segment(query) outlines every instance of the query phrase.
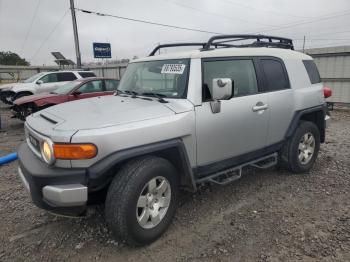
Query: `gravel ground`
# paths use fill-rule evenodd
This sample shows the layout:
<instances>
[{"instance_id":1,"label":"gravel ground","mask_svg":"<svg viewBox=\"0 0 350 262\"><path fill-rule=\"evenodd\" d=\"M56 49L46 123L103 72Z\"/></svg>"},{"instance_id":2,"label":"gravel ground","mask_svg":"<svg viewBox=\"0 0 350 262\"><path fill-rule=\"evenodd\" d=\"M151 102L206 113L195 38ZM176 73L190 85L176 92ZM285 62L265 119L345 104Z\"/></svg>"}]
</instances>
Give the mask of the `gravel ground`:
<instances>
[{"instance_id":1,"label":"gravel ground","mask_svg":"<svg viewBox=\"0 0 350 262\"><path fill-rule=\"evenodd\" d=\"M313 169L309 174L295 175L274 168L267 170L249 170L241 180L223 187L210 185L203 185L197 194L183 193L175 219L168 231L157 241L149 246L141 248L131 248L115 241L108 232L103 216L103 207L90 208L87 217L74 219L55 216L34 206L30 201L16 174L17 162L0 167L0 261L59 261L63 260L78 261L100 260L107 261L297 261L350 261L350 110L343 109L332 112L332 125L327 134L327 143L322 145L318 159ZM23 123L10 119L6 124L5 130L0 131L0 155L13 152L23 140ZM8 116L8 110L1 107L1 113Z\"/></svg>"}]
</instances>

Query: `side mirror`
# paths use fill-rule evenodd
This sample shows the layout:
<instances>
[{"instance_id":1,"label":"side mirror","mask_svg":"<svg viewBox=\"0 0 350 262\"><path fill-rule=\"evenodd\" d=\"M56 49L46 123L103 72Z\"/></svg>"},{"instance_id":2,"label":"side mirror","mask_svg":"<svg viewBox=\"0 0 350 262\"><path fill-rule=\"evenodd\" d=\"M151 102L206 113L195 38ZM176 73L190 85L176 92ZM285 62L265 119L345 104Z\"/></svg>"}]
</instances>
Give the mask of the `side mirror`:
<instances>
[{"instance_id":1,"label":"side mirror","mask_svg":"<svg viewBox=\"0 0 350 262\"><path fill-rule=\"evenodd\" d=\"M221 109L221 101L219 100L226 100L230 99L233 95L233 81L229 78L216 78L212 80L212 88L211 92L213 100L210 104L213 113L219 113Z\"/></svg>"},{"instance_id":2,"label":"side mirror","mask_svg":"<svg viewBox=\"0 0 350 262\"><path fill-rule=\"evenodd\" d=\"M75 91L73 94L73 96L77 97L78 96L82 93L79 91Z\"/></svg>"},{"instance_id":3,"label":"side mirror","mask_svg":"<svg viewBox=\"0 0 350 262\"><path fill-rule=\"evenodd\" d=\"M212 96L213 100L227 100L231 98L233 93L232 92L232 80L229 78L214 78L212 84Z\"/></svg>"},{"instance_id":4,"label":"side mirror","mask_svg":"<svg viewBox=\"0 0 350 262\"><path fill-rule=\"evenodd\" d=\"M40 85L44 83L42 80L39 80L35 83L38 85Z\"/></svg>"}]
</instances>

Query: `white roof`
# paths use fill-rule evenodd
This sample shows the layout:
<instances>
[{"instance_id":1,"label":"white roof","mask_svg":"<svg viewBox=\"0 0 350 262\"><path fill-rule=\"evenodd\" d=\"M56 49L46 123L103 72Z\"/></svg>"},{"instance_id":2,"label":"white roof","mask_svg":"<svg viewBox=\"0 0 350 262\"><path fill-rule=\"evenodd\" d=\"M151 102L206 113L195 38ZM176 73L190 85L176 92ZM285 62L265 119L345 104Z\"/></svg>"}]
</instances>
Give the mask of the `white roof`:
<instances>
[{"instance_id":1,"label":"white roof","mask_svg":"<svg viewBox=\"0 0 350 262\"><path fill-rule=\"evenodd\" d=\"M134 62L151 61L160 60L173 59L196 58L219 57L242 56L272 56L277 57L283 59L304 59L309 60L313 58L300 52L288 49L274 48L268 48L264 47L252 48L220 48L209 50L203 51L197 50L199 49L183 52L177 52L158 55L151 56L131 61Z\"/></svg>"}]
</instances>

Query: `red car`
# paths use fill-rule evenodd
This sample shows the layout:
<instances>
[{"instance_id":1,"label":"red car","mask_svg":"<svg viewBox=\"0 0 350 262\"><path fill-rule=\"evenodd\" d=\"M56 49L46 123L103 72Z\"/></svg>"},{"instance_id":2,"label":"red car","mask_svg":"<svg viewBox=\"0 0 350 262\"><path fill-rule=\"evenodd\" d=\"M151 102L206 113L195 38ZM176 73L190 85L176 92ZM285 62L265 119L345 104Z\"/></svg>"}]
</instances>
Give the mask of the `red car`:
<instances>
[{"instance_id":1,"label":"red car","mask_svg":"<svg viewBox=\"0 0 350 262\"><path fill-rule=\"evenodd\" d=\"M54 91L50 93L26 96L15 100L12 108L13 116L14 118L18 118L24 121L27 116L35 112L54 105L71 101L93 97L99 96L110 95L116 92L117 88L119 84L119 80L107 78L94 77L90 78L80 79L76 80L63 85Z\"/></svg>"}]
</instances>

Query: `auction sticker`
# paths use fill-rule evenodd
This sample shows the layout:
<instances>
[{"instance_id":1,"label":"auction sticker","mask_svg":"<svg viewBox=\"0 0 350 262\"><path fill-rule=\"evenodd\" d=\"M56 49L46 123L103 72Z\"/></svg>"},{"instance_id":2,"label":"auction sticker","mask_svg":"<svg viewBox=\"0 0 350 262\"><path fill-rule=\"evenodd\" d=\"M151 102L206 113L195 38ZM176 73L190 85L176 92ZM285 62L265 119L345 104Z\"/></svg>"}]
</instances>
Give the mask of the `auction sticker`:
<instances>
[{"instance_id":1,"label":"auction sticker","mask_svg":"<svg viewBox=\"0 0 350 262\"><path fill-rule=\"evenodd\" d=\"M162 67L161 73L164 74L183 74L184 70L186 65L184 64L164 64Z\"/></svg>"}]
</instances>

